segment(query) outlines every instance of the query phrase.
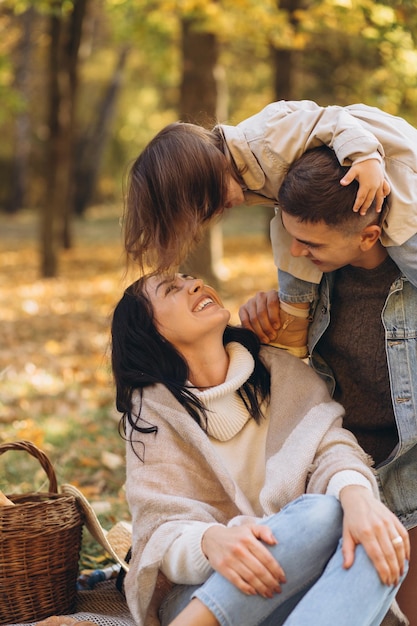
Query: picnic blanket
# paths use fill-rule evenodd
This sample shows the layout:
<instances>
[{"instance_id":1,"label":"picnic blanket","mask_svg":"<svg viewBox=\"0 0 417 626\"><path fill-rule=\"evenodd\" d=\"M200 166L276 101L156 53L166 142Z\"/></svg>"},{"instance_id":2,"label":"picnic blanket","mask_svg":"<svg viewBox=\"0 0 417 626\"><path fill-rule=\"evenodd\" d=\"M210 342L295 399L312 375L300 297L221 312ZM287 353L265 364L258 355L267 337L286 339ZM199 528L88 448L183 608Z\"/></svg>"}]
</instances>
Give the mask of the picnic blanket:
<instances>
[{"instance_id":1,"label":"picnic blanket","mask_svg":"<svg viewBox=\"0 0 417 626\"><path fill-rule=\"evenodd\" d=\"M83 590L77 592L76 601L75 612L68 616L73 618L78 622L87 620L92 622L98 626L135 626L135 623L130 613L123 595L117 590L114 578L98 583L93 590ZM35 626L40 622L27 622L24 624L11 623L6 626Z\"/></svg>"},{"instance_id":2,"label":"picnic blanket","mask_svg":"<svg viewBox=\"0 0 417 626\"><path fill-rule=\"evenodd\" d=\"M136 626L127 606L124 597L116 588L114 578L97 584L93 590L77 591L76 612L70 615L79 622L87 620L92 622L98 626ZM394 602L390 610L384 619L381 626L406 626L410 623L400 610L396 602ZM9 624L6 626L35 626L40 622L31 622L23 624Z\"/></svg>"}]
</instances>

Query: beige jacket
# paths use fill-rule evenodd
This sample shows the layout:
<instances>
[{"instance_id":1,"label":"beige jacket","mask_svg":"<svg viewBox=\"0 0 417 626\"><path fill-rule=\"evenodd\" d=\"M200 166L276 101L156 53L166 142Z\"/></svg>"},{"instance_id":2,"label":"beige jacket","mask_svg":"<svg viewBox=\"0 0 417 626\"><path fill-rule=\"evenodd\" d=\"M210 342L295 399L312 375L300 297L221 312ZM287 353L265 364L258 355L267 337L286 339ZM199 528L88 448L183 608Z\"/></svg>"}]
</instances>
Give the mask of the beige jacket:
<instances>
[{"instance_id":1,"label":"beige jacket","mask_svg":"<svg viewBox=\"0 0 417 626\"><path fill-rule=\"evenodd\" d=\"M247 189L247 201L251 203L275 205L279 189L289 166L306 151L324 144L333 148L341 164L348 165L372 158L383 160L387 179L390 185L389 210L383 225L383 233L381 240L384 246L400 246L417 232L417 130L401 118L390 115L376 108L360 104L343 107L336 106L322 107L310 101L279 101L269 105L257 114L235 126L221 125L229 149L238 167L242 169ZM316 283L320 282L322 274L311 262L304 258L292 258L289 252L290 239L282 224L278 213L271 223L271 237L275 263L278 268L304 280Z\"/></svg>"},{"instance_id":2,"label":"beige jacket","mask_svg":"<svg viewBox=\"0 0 417 626\"><path fill-rule=\"evenodd\" d=\"M126 597L131 613L139 626L158 626L157 607L170 585L159 572L163 555L182 531L184 520L226 524L239 515L253 515L252 509L242 510L237 507L237 487L205 433L192 419L163 385L144 390L141 417L145 424L158 426L157 434L133 434L135 449L143 461L136 456L129 441L127 445L127 497L132 515L133 531L133 556L125 583ZM369 460L351 433L341 428L343 408L330 399L324 384L306 364L282 351L271 347L262 349L262 357L272 374L270 420L266 454L266 478L260 497L265 516L274 513L303 493L325 493L330 480L338 472L353 470L367 478L377 498L378 491Z\"/></svg>"}]
</instances>

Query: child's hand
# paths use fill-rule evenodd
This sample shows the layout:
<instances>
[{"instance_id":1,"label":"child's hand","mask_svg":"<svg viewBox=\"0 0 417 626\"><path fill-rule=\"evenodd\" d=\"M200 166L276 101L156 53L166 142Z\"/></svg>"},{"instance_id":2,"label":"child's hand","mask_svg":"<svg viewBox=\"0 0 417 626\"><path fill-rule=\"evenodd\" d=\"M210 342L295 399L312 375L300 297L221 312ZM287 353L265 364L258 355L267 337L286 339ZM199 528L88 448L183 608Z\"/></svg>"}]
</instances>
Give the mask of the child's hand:
<instances>
[{"instance_id":1,"label":"child's hand","mask_svg":"<svg viewBox=\"0 0 417 626\"><path fill-rule=\"evenodd\" d=\"M384 199L390 192L390 187L388 183L384 178L384 174L380 162L376 159L369 159L356 164L352 165L344 177L340 181L341 185L346 186L356 179L359 183L359 187L355 203L353 207L354 212L359 212L364 216L375 199L377 212L381 211Z\"/></svg>"}]
</instances>

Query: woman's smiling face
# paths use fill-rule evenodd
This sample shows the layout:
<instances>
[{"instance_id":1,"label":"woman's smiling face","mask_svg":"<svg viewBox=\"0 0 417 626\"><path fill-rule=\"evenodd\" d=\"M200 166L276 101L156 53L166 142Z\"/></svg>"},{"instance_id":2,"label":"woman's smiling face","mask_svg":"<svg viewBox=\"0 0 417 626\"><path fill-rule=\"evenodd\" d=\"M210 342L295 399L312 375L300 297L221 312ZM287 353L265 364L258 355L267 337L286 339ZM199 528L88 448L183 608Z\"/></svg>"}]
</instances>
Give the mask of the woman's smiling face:
<instances>
[{"instance_id":1,"label":"woman's smiling face","mask_svg":"<svg viewBox=\"0 0 417 626\"><path fill-rule=\"evenodd\" d=\"M145 290L153 309L155 325L159 333L181 352L185 346L189 347L209 333L215 333L222 337L225 328L230 318L230 312L225 309L216 291L201 280L193 277L181 274L159 275L148 278L146 282Z\"/></svg>"}]
</instances>

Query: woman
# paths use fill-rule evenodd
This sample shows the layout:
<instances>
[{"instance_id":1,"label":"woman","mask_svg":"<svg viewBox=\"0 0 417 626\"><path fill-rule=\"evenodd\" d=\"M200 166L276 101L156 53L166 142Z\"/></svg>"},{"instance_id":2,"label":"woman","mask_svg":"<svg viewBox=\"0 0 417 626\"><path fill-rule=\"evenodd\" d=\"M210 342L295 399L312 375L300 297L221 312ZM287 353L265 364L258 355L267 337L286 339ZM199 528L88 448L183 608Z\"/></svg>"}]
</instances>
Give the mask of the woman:
<instances>
[{"instance_id":1,"label":"woman","mask_svg":"<svg viewBox=\"0 0 417 626\"><path fill-rule=\"evenodd\" d=\"M301 361L275 348L261 346L252 331L229 326L230 313L223 306L216 292L200 280L188 276L163 274L140 279L128 289L115 309L112 326L112 362L117 390L117 401L127 442L127 496L133 520L133 555L125 586L128 605L138 625L238 624L244 626L277 624L380 625L406 571L409 554L408 534L399 521L377 498L378 491L368 459L351 434L340 427L343 409L328 396L324 383Z\"/></svg>"}]
</instances>

